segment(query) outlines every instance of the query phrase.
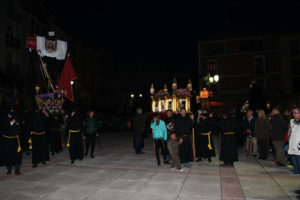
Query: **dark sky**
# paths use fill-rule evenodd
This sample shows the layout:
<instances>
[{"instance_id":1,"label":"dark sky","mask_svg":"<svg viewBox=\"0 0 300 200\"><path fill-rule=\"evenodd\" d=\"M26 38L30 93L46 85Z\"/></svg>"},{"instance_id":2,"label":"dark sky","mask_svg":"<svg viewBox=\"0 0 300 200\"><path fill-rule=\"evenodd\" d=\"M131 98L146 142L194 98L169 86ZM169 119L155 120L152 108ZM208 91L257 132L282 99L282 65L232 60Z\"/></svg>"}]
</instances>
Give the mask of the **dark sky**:
<instances>
[{"instance_id":1,"label":"dark sky","mask_svg":"<svg viewBox=\"0 0 300 200\"><path fill-rule=\"evenodd\" d=\"M178 2L162 0L158 1L152 0L141 0L137 1L125 0L107 0L93 1L89 0L79 1L67 1L55 0L49 1L43 0L48 7L55 13L70 30L77 32L109 52L114 56L122 61L131 62L149 63L153 64L160 63L172 65L180 67L186 67L195 69L197 65L197 41L227 32L234 32L251 34L279 32L282 31L299 30L300 18L300 1L290 1L286 0L277 2L273 1L253 0L219 0L194 1L182 1Z\"/></svg>"}]
</instances>

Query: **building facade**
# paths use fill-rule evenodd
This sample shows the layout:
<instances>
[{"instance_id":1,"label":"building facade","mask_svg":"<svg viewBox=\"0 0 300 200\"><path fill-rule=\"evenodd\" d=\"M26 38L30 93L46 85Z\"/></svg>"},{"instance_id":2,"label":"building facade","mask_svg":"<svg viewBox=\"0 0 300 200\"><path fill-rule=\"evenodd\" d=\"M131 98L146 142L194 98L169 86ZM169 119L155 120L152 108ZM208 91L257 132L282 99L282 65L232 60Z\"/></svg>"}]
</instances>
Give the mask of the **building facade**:
<instances>
[{"instance_id":1,"label":"building facade","mask_svg":"<svg viewBox=\"0 0 300 200\"><path fill-rule=\"evenodd\" d=\"M300 34L290 35L267 35L247 37L239 35L225 34L225 35L198 43L199 73L199 83L200 87L207 87L203 82L203 78L208 74L218 74L220 78L214 92L216 95L217 100L224 102L224 105L238 104L249 98L249 93L252 81L259 85L264 101L273 101L283 96L289 96L300 91L297 82L299 80L297 70L300 71L299 52Z\"/></svg>"}]
</instances>

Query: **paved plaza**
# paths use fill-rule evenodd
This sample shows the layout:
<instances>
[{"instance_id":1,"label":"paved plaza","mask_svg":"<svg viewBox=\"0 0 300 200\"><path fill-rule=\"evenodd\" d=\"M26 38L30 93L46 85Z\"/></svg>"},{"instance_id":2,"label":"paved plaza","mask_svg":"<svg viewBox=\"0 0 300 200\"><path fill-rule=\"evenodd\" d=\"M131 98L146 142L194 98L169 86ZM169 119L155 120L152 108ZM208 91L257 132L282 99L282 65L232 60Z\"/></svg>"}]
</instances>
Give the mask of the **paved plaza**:
<instances>
[{"instance_id":1,"label":"paved plaza","mask_svg":"<svg viewBox=\"0 0 300 200\"><path fill-rule=\"evenodd\" d=\"M171 171L168 165L157 167L151 139L145 139L145 154L137 155L133 153L131 133L122 133L104 133L103 138L104 149L96 151L95 158L87 157L82 161L76 161L74 165L69 164L68 151L51 157L51 161L46 165L40 165L35 169L31 169L30 156L24 155L21 176L6 175L6 169L0 167L0 199L7 200L34 200L38 199L49 200L138 200L215 200L225 199L229 200L256 199L284 200L297 198L293 191L300 188L300 176L290 176L288 169L275 166L271 161L263 161L245 157L241 149L240 154L240 162L236 163L234 168L220 168L217 156L210 164L206 161L194 162L190 168L184 168L184 172Z\"/></svg>"}]
</instances>

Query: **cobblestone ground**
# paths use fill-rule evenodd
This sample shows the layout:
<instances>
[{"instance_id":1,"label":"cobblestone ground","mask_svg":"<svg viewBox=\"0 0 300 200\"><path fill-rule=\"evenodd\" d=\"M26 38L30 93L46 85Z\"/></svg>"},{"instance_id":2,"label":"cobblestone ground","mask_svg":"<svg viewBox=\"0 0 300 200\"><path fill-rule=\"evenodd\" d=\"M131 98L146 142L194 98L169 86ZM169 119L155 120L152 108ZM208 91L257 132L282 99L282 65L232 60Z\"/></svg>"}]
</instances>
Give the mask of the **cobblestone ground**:
<instances>
[{"instance_id":1,"label":"cobblestone ground","mask_svg":"<svg viewBox=\"0 0 300 200\"><path fill-rule=\"evenodd\" d=\"M206 161L194 162L190 168L184 168L183 172L170 171L168 164L157 168L151 138L145 139L145 154L137 155L133 153L131 133L103 133L103 149L95 151L95 158L87 157L82 161L76 161L74 165L70 164L66 150L60 154L51 157L51 161L46 165L40 165L35 169L31 169L30 156L24 155L22 170L22 176L13 175L7 176L5 168L0 168L0 199L7 200L34 200L38 199L49 200L60 200L64 199L77 200L166 200L186 200L205 199L209 200L230 199L238 200L247 199L268 199L273 200L298 199L293 190L300 189L300 176L290 176L288 169L275 166L271 160L263 161L245 157L241 149L240 154L240 161L236 163L234 168L220 168L217 157L210 163Z\"/></svg>"}]
</instances>

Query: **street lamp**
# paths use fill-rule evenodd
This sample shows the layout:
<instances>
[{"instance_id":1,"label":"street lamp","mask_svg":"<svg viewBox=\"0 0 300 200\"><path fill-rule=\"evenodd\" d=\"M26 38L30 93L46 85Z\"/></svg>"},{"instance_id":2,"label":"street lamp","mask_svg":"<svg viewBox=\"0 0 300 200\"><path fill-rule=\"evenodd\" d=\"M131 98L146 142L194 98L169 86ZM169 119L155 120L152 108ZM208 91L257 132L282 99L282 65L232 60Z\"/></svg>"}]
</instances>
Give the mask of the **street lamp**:
<instances>
[{"instance_id":1,"label":"street lamp","mask_svg":"<svg viewBox=\"0 0 300 200\"><path fill-rule=\"evenodd\" d=\"M74 83L74 81L71 81L70 84L73 85Z\"/></svg>"},{"instance_id":2,"label":"street lamp","mask_svg":"<svg viewBox=\"0 0 300 200\"><path fill-rule=\"evenodd\" d=\"M133 98L134 98L134 94L131 94L130 97Z\"/></svg>"},{"instance_id":3,"label":"street lamp","mask_svg":"<svg viewBox=\"0 0 300 200\"><path fill-rule=\"evenodd\" d=\"M141 94L139 94L139 97L142 98L144 96Z\"/></svg>"},{"instance_id":4,"label":"street lamp","mask_svg":"<svg viewBox=\"0 0 300 200\"><path fill-rule=\"evenodd\" d=\"M219 75L214 75L213 79L215 83L216 81L216 84L219 80Z\"/></svg>"}]
</instances>

